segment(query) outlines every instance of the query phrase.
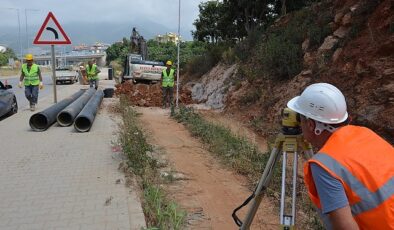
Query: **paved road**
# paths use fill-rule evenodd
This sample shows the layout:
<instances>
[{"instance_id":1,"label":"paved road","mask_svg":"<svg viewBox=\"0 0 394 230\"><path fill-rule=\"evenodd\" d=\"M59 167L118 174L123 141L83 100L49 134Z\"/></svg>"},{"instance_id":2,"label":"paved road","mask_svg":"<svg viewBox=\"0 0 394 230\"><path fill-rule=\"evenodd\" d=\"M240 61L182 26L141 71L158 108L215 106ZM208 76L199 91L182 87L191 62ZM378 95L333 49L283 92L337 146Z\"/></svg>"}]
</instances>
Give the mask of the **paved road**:
<instances>
[{"instance_id":1,"label":"paved road","mask_svg":"<svg viewBox=\"0 0 394 230\"><path fill-rule=\"evenodd\" d=\"M28 120L33 113L26 108L21 110L16 114L0 122L0 138L1 142L0 155L0 230L50 230L54 229L81 230L121 230L140 229L146 226L140 202L135 192L124 186L125 181L123 173L118 171L119 159L122 155L114 150L111 143L116 139L118 117L109 112L109 107L114 103L116 99L105 99L89 133L76 133L73 127L60 127L55 124L44 132L33 132L28 125ZM59 90L58 100L63 99L74 93L84 86L76 84L67 86ZM50 94L41 98L37 107L38 111L44 109L53 104L53 99ZM113 85L113 81L100 81L104 85Z\"/></svg>"},{"instance_id":2,"label":"paved road","mask_svg":"<svg viewBox=\"0 0 394 230\"><path fill-rule=\"evenodd\" d=\"M6 80L8 82L7 83L13 87L12 91L14 92L17 98L18 105L21 109L28 106L28 102L24 95L24 88L18 88L19 78L19 76L11 76L9 77L4 77L0 78L0 79L4 84ZM42 98L46 97L50 95L52 96L52 102L53 100L53 88L52 77L50 73L44 73L43 75L44 89L39 91L39 101L37 102L40 102L40 98ZM57 90L61 90L69 85L57 85ZM76 83L74 84L78 84L80 83Z\"/></svg>"}]
</instances>

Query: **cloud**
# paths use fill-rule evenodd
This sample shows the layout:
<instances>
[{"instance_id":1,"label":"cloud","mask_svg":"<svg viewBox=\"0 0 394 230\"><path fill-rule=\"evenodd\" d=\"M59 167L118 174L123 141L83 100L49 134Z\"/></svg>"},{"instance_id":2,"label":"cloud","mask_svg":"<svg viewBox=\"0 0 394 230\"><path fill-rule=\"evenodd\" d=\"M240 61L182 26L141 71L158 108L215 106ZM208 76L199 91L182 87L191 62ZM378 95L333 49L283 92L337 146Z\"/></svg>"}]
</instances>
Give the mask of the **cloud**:
<instances>
[{"instance_id":1,"label":"cloud","mask_svg":"<svg viewBox=\"0 0 394 230\"><path fill-rule=\"evenodd\" d=\"M130 26L139 26L133 25L133 21L142 21L143 19L161 24L172 31L177 33L178 25L178 4L179 0L168 0L164 1L158 0L98 0L94 1L90 0L81 0L77 1L63 0L42 0L38 1L24 0L2 0L0 7L0 26L10 25L17 26L18 24L16 14L16 10L4 9L7 8L13 8L20 9L20 22L25 29L25 8L27 13L28 25L41 25L49 11L52 11L60 23L83 22L97 23L104 22L114 23L118 22L121 23L130 22ZM192 24L198 15L198 5L202 0L181 0L181 34L188 33L194 28Z\"/></svg>"}]
</instances>

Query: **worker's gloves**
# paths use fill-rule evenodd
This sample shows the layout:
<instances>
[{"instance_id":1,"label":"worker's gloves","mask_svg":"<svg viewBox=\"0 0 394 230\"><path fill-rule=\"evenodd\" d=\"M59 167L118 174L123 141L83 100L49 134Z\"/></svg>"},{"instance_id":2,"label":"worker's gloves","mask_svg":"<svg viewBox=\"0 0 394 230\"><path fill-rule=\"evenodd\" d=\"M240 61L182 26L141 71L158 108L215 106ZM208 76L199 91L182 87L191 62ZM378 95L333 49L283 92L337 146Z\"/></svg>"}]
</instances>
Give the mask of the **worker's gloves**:
<instances>
[{"instance_id":1,"label":"worker's gloves","mask_svg":"<svg viewBox=\"0 0 394 230\"><path fill-rule=\"evenodd\" d=\"M18 84L18 87L21 88L22 88L23 83L22 82L21 80Z\"/></svg>"},{"instance_id":2,"label":"worker's gloves","mask_svg":"<svg viewBox=\"0 0 394 230\"><path fill-rule=\"evenodd\" d=\"M39 89L43 89L44 87L43 83L41 81L39 84Z\"/></svg>"}]
</instances>

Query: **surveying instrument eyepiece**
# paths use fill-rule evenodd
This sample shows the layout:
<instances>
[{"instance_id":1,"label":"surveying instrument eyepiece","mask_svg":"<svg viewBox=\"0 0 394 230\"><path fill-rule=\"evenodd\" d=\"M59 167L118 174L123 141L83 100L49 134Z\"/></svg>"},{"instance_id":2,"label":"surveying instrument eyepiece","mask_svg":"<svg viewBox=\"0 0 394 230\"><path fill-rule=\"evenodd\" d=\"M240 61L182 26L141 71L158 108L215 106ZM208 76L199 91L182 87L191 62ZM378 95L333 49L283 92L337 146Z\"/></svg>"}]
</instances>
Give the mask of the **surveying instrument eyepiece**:
<instances>
[{"instance_id":1,"label":"surveying instrument eyepiece","mask_svg":"<svg viewBox=\"0 0 394 230\"><path fill-rule=\"evenodd\" d=\"M252 195L247 198L244 203L235 209L232 214L234 220L241 230L247 230L249 229L260 204L263 197L264 193L270 182L277 162L282 154L282 169L281 188L280 211L280 223L281 229L289 230L295 228L296 206L296 190L298 163L298 150L301 149L307 156L308 159L314 155L310 144L305 142L302 136L302 131L300 125L300 117L298 113L288 108L284 108L281 112L281 123L282 127L281 132L277 136L269 158L259 182ZM286 190L286 183L287 185L286 174L289 154L292 154L293 165L291 183L291 199L286 199L289 194L288 190ZM245 218L242 222L236 214L238 210L247 205L251 200L252 202Z\"/></svg>"}]
</instances>

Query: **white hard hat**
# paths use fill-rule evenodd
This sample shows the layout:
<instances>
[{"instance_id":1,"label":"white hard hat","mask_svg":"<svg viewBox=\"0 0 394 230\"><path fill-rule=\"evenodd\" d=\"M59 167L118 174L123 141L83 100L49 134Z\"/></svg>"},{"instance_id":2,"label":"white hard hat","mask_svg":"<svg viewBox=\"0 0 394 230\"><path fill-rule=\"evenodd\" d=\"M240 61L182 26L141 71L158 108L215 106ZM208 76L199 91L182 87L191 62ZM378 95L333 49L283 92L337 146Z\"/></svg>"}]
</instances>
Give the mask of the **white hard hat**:
<instances>
[{"instance_id":1,"label":"white hard hat","mask_svg":"<svg viewBox=\"0 0 394 230\"><path fill-rule=\"evenodd\" d=\"M330 84L324 83L317 83L309 86L304 90L300 96L295 97L288 102L287 105L289 108L307 117L320 122L328 124L337 124L345 121L348 117L347 108L345 98L339 89L334 86Z\"/></svg>"}]
</instances>

